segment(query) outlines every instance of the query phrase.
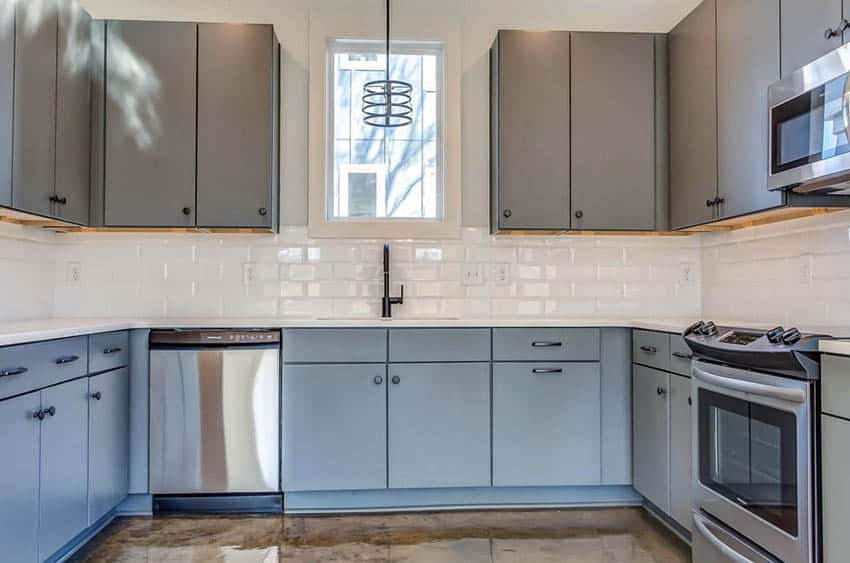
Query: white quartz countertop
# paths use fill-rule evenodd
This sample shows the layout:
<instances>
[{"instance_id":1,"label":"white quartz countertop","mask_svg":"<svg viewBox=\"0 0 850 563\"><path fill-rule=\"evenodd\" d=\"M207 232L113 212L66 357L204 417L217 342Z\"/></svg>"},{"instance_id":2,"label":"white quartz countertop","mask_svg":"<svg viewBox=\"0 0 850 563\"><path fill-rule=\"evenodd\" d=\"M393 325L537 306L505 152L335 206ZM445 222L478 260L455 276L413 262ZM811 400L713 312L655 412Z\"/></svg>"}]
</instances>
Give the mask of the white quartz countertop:
<instances>
[{"instance_id":1,"label":"white quartz countertop","mask_svg":"<svg viewBox=\"0 0 850 563\"><path fill-rule=\"evenodd\" d=\"M130 319L123 318L79 319L53 318L0 323L0 346L4 346L112 331L142 328L226 329L263 328L269 329L286 328L382 328L523 327L621 327L673 333L682 333L695 319L663 318L646 319L636 318L579 318L507 319L491 318L469 319L434 318L399 318L387 320L376 318L265 318L184 318ZM821 342L821 352L850 355L850 339ZM805 331L850 337L850 329L838 327L799 327ZM716 321L719 326L732 326L755 329L768 329L774 326L749 323Z\"/></svg>"},{"instance_id":2,"label":"white quartz countertop","mask_svg":"<svg viewBox=\"0 0 850 563\"><path fill-rule=\"evenodd\" d=\"M489 318L475 319L419 318L401 318L388 320L360 318L319 319L297 318L161 318L157 319L52 319L0 322L0 346L47 340L112 331L142 328L206 328L210 329L223 328L382 328L408 328L412 327L435 328L470 327L623 327L675 333L681 333L692 323L693 319L643 319L587 318L505 319Z\"/></svg>"}]
</instances>

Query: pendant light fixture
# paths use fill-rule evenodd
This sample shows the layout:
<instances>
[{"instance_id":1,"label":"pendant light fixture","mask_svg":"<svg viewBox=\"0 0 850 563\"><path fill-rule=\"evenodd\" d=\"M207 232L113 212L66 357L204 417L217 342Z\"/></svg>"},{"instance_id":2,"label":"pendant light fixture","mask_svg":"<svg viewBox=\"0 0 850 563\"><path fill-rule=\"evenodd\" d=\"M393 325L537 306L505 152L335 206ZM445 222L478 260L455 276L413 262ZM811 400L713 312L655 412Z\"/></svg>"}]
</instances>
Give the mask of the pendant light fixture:
<instances>
[{"instance_id":1,"label":"pendant light fixture","mask_svg":"<svg viewBox=\"0 0 850 563\"><path fill-rule=\"evenodd\" d=\"M392 128L410 125L412 121L412 85L407 82L396 80L390 80L390 0L386 0L386 66L384 79L367 82L364 86L364 93L362 99L362 108L364 123L375 127Z\"/></svg>"}]
</instances>

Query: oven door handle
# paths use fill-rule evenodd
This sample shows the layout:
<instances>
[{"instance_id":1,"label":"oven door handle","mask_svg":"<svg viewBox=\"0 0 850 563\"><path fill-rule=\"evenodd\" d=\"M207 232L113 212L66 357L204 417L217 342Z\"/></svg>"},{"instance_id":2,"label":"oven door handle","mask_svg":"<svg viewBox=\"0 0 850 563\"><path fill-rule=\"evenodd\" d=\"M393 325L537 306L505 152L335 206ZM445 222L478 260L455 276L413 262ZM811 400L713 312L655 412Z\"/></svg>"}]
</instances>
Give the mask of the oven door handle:
<instances>
[{"instance_id":1,"label":"oven door handle","mask_svg":"<svg viewBox=\"0 0 850 563\"><path fill-rule=\"evenodd\" d=\"M745 393L798 403L806 403L806 392L800 389L793 389L745 381L723 377L708 373L694 366L693 373L698 379L710 384L729 389Z\"/></svg>"},{"instance_id":2,"label":"oven door handle","mask_svg":"<svg viewBox=\"0 0 850 563\"><path fill-rule=\"evenodd\" d=\"M697 514L693 514L693 521L697 532L726 557L731 561L735 563L753 563L753 561L745 557L734 550L723 542L712 533L701 518Z\"/></svg>"}]
</instances>

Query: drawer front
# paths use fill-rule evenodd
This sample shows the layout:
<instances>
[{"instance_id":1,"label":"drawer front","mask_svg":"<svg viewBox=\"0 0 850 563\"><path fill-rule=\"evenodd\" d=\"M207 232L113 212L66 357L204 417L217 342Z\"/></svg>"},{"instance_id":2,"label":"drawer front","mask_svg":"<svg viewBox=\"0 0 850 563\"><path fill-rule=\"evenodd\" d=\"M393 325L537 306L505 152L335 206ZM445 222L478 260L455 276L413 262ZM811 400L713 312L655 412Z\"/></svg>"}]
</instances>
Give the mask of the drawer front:
<instances>
[{"instance_id":1,"label":"drawer front","mask_svg":"<svg viewBox=\"0 0 850 563\"><path fill-rule=\"evenodd\" d=\"M675 373L685 376L690 376L691 360L692 352L685 342L684 338L680 335L676 334L670 334L670 370Z\"/></svg>"},{"instance_id":2,"label":"drawer front","mask_svg":"<svg viewBox=\"0 0 850 563\"><path fill-rule=\"evenodd\" d=\"M129 334L125 331L98 334L89 336L89 373L97 373L114 369L128 365L129 359Z\"/></svg>"},{"instance_id":3,"label":"drawer front","mask_svg":"<svg viewBox=\"0 0 850 563\"><path fill-rule=\"evenodd\" d=\"M387 361L387 331L383 329L293 329L283 331L283 357L285 363L382 363Z\"/></svg>"},{"instance_id":4,"label":"drawer front","mask_svg":"<svg viewBox=\"0 0 850 563\"><path fill-rule=\"evenodd\" d=\"M0 348L0 399L34 390L85 375L88 367L87 350L87 336Z\"/></svg>"},{"instance_id":5,"label":"drawer front","mask_svg":"<svg viewBox=\"0 0 850 563\"><path fill-rule=\"evenodd\" d=\"M850 419L850 357L823 355L821 368L822 400L822 412Z\"/></svg>"},{"instance_id":6,"label":"drawer front","mask_svg":"<svg viewBox=\"0 0 850 563\"><path fill-rule=\"evenodd\" d=\"M389 362L490 362L490 329L390 329L389 334Z\"/></svg>"},{"instance_id":7,"label":"drawer front","mask_svg":"<svg viewBox=\"0 0 850 563\"><path fill-rule=\"evenodd\" d=\"M495 361L598 361L600 357L600 330L596 328L546 328L542 329L516 328L493 329L493 356Z\"/></svg>"},{"instance_id":8,"label":"drawer front","mask_svg":"<svg viewBox=\"0 0 850 563\"><path fill-rule=\"evenodd\" d=\"M664 370L670 370L670 336L668 333L640 330L635 330L633 333L633 362L649 366Z\"/></svg>"}]
</instances>

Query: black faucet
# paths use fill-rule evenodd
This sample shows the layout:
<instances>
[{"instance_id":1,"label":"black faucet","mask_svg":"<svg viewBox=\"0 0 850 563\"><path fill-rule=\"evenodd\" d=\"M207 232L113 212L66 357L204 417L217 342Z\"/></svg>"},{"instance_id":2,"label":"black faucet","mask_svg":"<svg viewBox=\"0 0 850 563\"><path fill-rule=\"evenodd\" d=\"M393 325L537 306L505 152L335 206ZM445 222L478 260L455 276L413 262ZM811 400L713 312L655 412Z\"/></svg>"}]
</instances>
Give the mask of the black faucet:
<instances>
[{"instance_id":1,"label":"black faucet","mask_svg":"<svg viewBox=\"0 0 850 563\"><path fill-rule=\"evenodd\" d=\"M382 300L382 318L392 318L392 305L403 304L404 294L404 286L401 284L401 293L399 297L390 297L389 248L389 244L385 244L383 250L383 270L384 292Z\"/></svg>"}]
</instances>

